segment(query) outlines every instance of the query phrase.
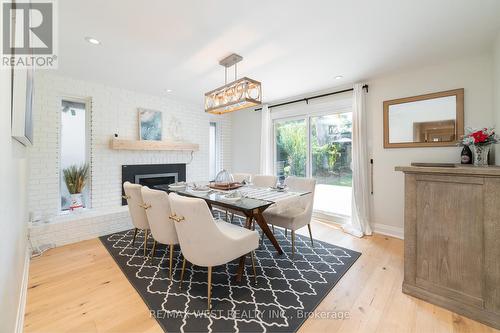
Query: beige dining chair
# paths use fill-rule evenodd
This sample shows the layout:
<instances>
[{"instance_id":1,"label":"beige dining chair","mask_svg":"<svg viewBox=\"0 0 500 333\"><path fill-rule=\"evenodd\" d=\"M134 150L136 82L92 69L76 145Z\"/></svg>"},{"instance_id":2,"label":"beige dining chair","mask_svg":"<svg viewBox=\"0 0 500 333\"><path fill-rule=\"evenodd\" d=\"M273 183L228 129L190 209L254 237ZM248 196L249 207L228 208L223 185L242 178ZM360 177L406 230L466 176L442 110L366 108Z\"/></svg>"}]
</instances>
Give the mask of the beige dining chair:
<instances>
[{"instance_id":1,"label":"beige dining chair","mask_svg":"<svg viewBox=\"0 0 500 333\"><path fill-rule=\"evenodd\" d=\"M282 205L278 204L264 211L263 214L268 224L273 225L273 230L275 225L287 229L291 229L292 247L292 258L294 257L295 249L295 231L307 225L308 227L310 237L311 245L314 246L310 222L312 217L316 180L312 178L306 178L290 176L285 179L285 183L290 191L295 191L310 192L310 193L299 197L294 201L287 200L287 204Z\"/></svg>"},{"instance_id":2,"label":"beige dining chair","mask_svg":"<svg viewBox=\"0 0 500 333\"><path fill-rule=\"evenodd\" d=\"M271 187L275 187L277 183L278 179L278 177L270 175L254 175L252 178L252 182L253 186L266 188ZM252 229L255 229L255 222L256 221L252 220ZM263 234L262 232L262 236L263 238Z\"/></svg>"},{"instance_id":3,"label":"beige dining chair","mask_svg":"<svg viewBox=\"0 0 500 333\"><path fill-rule=\"evenodd\" d=\"M132 243L134 246L138 230L144 230L144 257L146 255L148 232L150 228L149 224L144 207L144 202L141 191L142 185L130 183L128 181L123 184L124 192L125 193L124 197L127 201L128 207L132 222L135 228Z\"/></svg>"},{"instance_id":4,"label":"beige dining chair","mask_svg":"<svg viewBox=\"0 0 500 333\"><path fill-rule=\"evenodd\" d=\"M172 279L172 269L174 249L174 245L179 244L177 233L175 229L174 222L169 218L172 214L170 200L168 194L164 191L150 189L147 187L143 187L141 191L145 206L146 213L150 227L151 234L154 240L151 255L151 261L153 264L153 260L157 243L163 244L169 246L169 278Z\"/></svg>"},{"instance_id":5,"label":"beige dining chair","mask_svg":"<svg viewBox=\"0 0 500 333\"><path fill-rule=\"evenodd\" d=\"M254 258L254 250L258 248L259 237L257 232L218 220L214 220L207 204L203 199L183 197L174 193L169 193L173 214L170 218L175 221L175 227L179 239L180 247L184 257L179 287L181 288L185 269L186 261L188 261L194 265L208 268L208 300L207 302L209 311L211 307L211 293L212 267L225 264L235 259L245 256L250 253L255 284L256 280L256 272Z\"/></svg>"},{"instance_id":6,"label":"beige dining chair","mask_svg":"<svg viewBox=\"0 0 500 333\"><path fill-rule=\"evenodd\" d=\"M261 187L275 187L277 183L278 178L276 176L266 175L254 175L252 178L252 183L254 186Z\"/></svg>"},{"instance_id":7,"label":"beige dining chair","mask_svg":"<svg viewBox=\"0 0 500 333\"><path fill-rule=\"evenodd\" d=\"M234 181L239 183L243 183L245 181L246 183L250 183L253 176L249 173L233 173L232 176ZM226 221L233 223L235 215L239 213L240 212L230 209L224 209L225 211L226 217Z\"/></svg>"},{"instance_id":8,"label":"beige dining chair","mask_svg":"<svg viewBox=\"0 0 500 333\"><path fill-rule=\"evenodd\" d=\"M248 183L250 183L252 180L252 175L249 173L233 173L232 176L235 182L241 183L244 181Z\"/></svg>"}]
</instances>

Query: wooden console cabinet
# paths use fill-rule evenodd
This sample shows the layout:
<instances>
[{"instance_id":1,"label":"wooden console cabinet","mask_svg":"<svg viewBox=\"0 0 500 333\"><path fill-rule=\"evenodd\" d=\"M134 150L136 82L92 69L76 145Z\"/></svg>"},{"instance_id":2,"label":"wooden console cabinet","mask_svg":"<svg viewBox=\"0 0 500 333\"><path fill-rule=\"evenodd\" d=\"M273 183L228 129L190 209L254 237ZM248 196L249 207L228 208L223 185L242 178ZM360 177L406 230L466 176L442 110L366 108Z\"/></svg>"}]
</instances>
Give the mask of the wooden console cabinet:
<instances>
[{"instance_id":1,"label":"wooden console cabinet","mask_svg":"<svg viewBox=\"0 0 500 333\"><path fill-rule=\"evenodd\" d=\"M454 168L438 167L397 167L395 171L403 171L405 176L404 272L403 292L448 309L462 315L500 329L500 167L478 167L458 165Z\"/></svg>"}]
</instances>

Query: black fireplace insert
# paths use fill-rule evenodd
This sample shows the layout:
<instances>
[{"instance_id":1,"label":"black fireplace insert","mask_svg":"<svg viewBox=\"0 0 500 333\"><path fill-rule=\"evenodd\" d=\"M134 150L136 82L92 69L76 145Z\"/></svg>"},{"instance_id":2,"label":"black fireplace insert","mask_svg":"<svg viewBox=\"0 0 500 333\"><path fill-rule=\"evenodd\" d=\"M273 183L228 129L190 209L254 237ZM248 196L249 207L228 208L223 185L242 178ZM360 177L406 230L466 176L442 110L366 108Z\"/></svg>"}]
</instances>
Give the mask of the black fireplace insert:
<instances>
[{"instance_id":1,"label":"black fireplace insert","mask_svg":"<svg viewBox=\"0 0 500 333\"><path fill-rule=\"evenodd\" d=\"M166 185L181 181L186 181L186 164L148 164L146 165L122 165L122 184L127 181L134 183L139 184L153 188L158 185ZM122 205L127 205L127 201L122 197ZM122 195L124 195L123 186L122 187Z\"/></svg>"}]
</instances>

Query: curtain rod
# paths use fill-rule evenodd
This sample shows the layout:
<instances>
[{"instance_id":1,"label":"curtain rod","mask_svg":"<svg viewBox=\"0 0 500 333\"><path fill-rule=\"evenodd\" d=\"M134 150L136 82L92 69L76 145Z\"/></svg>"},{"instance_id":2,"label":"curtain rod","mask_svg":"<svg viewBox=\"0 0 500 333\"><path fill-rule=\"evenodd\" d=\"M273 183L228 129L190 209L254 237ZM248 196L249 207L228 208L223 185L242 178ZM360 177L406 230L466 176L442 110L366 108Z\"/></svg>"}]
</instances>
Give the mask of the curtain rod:
<instances>
[{"instance_id":1,"label":"curtain rod","mask_svg":"<svg viewBox=\"0 0 500 333\"><path fill-rule=\"evenodd\" d=\"M320 98L328 96L347 92L355 90L353 88L349 88L349 89L342 90L334 92L318 95L313 96L305 98L294 100L277 104L267 106L270 108L277 107L278 107L290 104L305 101L307 105L309 101L310 100ZM368 85L366 84L362 86L362 88L367 90L365 91L368 92ZM253 110L255 111L259 111L263 109L262 108L257 108Z\"/></svg>"}]
</instances>

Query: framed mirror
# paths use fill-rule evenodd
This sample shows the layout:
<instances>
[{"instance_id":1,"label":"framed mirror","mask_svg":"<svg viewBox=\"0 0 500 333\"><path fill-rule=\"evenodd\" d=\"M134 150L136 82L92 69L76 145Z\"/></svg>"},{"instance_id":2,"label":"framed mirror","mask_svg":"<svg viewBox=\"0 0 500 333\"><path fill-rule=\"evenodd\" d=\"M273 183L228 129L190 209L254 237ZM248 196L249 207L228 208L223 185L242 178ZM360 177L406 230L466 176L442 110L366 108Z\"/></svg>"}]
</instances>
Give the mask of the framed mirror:
<instances>
[{"instance_id":1,"label":"framed mirror","mask_svg":"<svg viewBox=\"0 0 500 333\"><path fill-rule=\"evenodd\" d=\"M384 119L384 148L438 147L441 146L454 146L464 133L464 89L458 89L399 99L384 101L383 105Z\"/></svg>"}]
</instances>

